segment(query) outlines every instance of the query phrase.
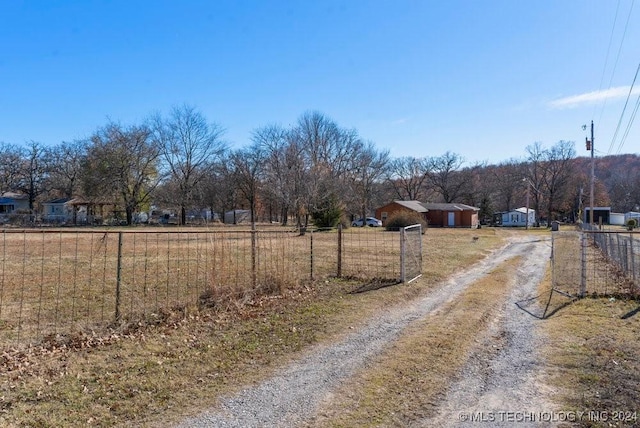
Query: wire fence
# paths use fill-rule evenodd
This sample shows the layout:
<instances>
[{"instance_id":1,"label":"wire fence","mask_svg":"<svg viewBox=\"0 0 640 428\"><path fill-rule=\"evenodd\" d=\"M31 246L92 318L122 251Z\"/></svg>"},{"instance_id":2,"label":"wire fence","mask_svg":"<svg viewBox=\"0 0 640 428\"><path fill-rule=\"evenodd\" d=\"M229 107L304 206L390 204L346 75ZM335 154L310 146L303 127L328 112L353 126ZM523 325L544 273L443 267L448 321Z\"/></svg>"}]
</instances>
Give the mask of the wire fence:
<instances>
[{"instance_id":1,"label":"wire fence","mask_svg":"<svg viewBox=\"0 0 640 428\"><path fill-rule=\"evenodd\" d=\"M633 232L588 230L552 232L552 279L554 289L572 296L584 296L588 295L609 296L623 295L631 297L640 297L640 234Z\"/></svg>"},{"instance_id":2,"label":"wire fence","mask_svg":"<svg viewBox=\"0 0 640 428\"><path fill-rule=\"evenodd\" d=\"M422 273L422 227L419 223L415 225L408 226L401 229L400 239L401 245L401 266L400 282L411 282L420 277Z\"/></svg>"},{"instance_id":3,"label":"wire fence","mask_svg":"<svg viewBox=\"0 0 640 428\"><path fill-rule=\"evenodd\" d=\"M173 310L187 311L198 306L220 307L249 302L259 296L279 293L287 289L295 289L310 281L335 276L372 280L399 281L401 273L399 232L390 232L369 228L355 229L303 233L289 230L160 230L156 229L128 230L47 229L37 230L4 230L0 236L0 348L16 347L37 343L56 336L80 332L100 332L110 327L157 320Z\"/></svg>"}]
</instances>

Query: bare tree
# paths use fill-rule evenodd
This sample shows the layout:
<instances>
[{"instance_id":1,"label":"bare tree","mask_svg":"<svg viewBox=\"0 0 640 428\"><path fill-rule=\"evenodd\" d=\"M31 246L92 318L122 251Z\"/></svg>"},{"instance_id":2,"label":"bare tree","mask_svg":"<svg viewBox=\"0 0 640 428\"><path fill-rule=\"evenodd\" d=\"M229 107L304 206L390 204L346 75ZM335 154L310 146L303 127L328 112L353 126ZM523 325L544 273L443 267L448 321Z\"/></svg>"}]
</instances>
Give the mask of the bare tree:
<instances>
[{"instance_id":1,"label":"bare tree","mask_svg":"<svg viewBox=\"0 0 640 428\"><path fill-rule=\"evenodd\" d=\"M32 141L28 147L22 150L22 159L19 178L17 185L17 189L28 196L29 204L29 209L33 212L36 200L41 194L45 192L45 186L47 175L45 155L45 151L41 144L36 142Z\"/></svg>"},{"instance_id":2,"label":"bare tree","mask_svg":"<svg viewBox=\"0 0 640 428\"><path fill-rule=\"evenodd\" d=\"M87 156L84 163L83 174L84 190L86 195L95 198L114 198L123 204L126 215L126 222L130 225L133 221L133 214L142 206L150 202L151 193L159 183L158 162L160 154L159 148L151 133L150 129L144 126L133 126L125 128L115 123L111 123L96 132L92 137Z\"/></svg>"},{"instance_id":3,"label":"bare tree","mask_svg":"<svg viewBox=\"0 0 640 428\"><path fill-rule=\"evenodd\" d=\"M234 175L234 171L231 159L231 153L229 153L213 165L209 174L202 180L198 186L199 199L201 200L203 205L209 208L212 214L217 213L222 220L226 211L237 208L241 198L239 190Z\"/></svg>"},{"instance_id":4,"label":"bare tree","mask_svg":"<svg viewBox=\"0 0 640 428\"><path fill-rule=\"evenodd\" d=\"M302 115L292 133L292 138L295 142L295 147L300 147L304 160L305 178L303 188L306 208L305 219L305 227L307 224L308 214L317 210L328 204L334 204L336 195L340 195L340 189L348 184L348 180L355 167L353 161L362 145L356 130L341 129L335 122L318 112L309 112Z\"/></svg>"},{"instance_id":5,"label":"bare tree","mask_svg":"<svg viewBox=\"0 0 640 428\"><path fill-rule=\"evenodd\" d=\"M426 186L428 181L428 174L429 164L428 160L424 158L406 157L393 159L390 163L387 175L387 179L399 200L426 200L427 194Z\"/></svg>"},{"instance_id":6,"label":"bare tree","mask_svg":"<svg viewBox=\"0 0 640 428\"><path fill-rule=\"evenodd\" d=\"M445 203L450 203L455 201L462 196L466 183L464 175L460 173L461 168L464 163L464 159L460 155L446 151L444 155L430 159L430 168L427 174L431 184L441 196Z\"/></svg>"},{"instance_id":7,"label":"bare tree","mask_svg":"<svg viewBox=\"0 0 640 428\"><path fill-rule=\"evenodd\" d=\"M71 198L77 194L80 189L80 180L82 172L82 166L86 158L88 141L79 141L65 142L46 150L47 167L49 180L49 189L57 194L67 198Z\"/></svg>"},{"instance_id":8,"label":"bare tree","mask_svg":"<svg viewBox=\"0 0 640 428\"><path fill-rule=\"evenodd\" d=\"M480 208L479 215L480 219L485 219L491 216L493 212L493 195L495 191L495 183L486 163L482 162L478 162L471 166L462 169L461 174L466 183L464 187L463 192L458 201L465 204Z\"/></svg>"},{"instance_id":9,"label":"bare tree","mask_svg":"<svg viewBox=\"0 0 640 428\"><path fill-rule=\"evenodd\" d=\"M515 159L510 159L491 168L491 176L492 180L495 184L495 192L499 209L505 211L509 211L516 207L513 205L519 201L518 195L522 195L529 184L526 182L527 176L526 169L524 163Z\"/></svg>"},{"instance_id":10,"label":"bare tree","mask_svg":"<svg viewBox=\"0 0 640 428\"><path fill-rule=\"evenodd\" d=\"M389 164L389 151L378 151L373 144L370 142L363 145L357 153L353 161L354 165L352 176L352 187L354 195L358 199L359 211L362 218L366 218L368 212L371 208L371 202L374 197L375 183L379 183L386 174Z\"/></svg>"},{"instance_id":11,"label":"bare tree","mask_svg":"<svg viewBox=\"0 0 640 428\"><path fill-rule=\"evenodd\" d=\"M231 155L231 159L235 184L248 203L250 208L251 222L255 227L257 207L257 203L264 175L265 157L265 153L259 145L254 144L249 148L243 149L236 151Z\"/></svg>"},{"instance_id":12,"label":"bare tree","mask_svg":"<svg viewBox=\"0 0 640 428\"><path fill-rule=\"evenodd\" d=\"M20 180L23 161L23 150L15 145L0 143L0 195L5 192L10 191L16 191Z\"/></svg>"},{"instance_id":13,"label":"bare tree","mask_svg":"<svg viewBox=\"0 0 640 428\"><path fill-rule=\"evenodd\" d=\"M290 138L290 132L278 125L268 125L254 131L252 139L257 147L264 152L265 162L264 178L265 182L264 191L265 196L279 211L280 220L281 224L286 225L288 221L289 212L299 210L301 193L299 188L303 182L304 166L302 154L295 140Z\"/></svg>"},{"instance_id":14,"label":"bare tree","mask_svg":"<svg viewBox=\"0 0 640 428\"><path fill-rule=\"evenodd\" d=\"M182 106L173 108L168 118L164 119L157 115L152 119L154 133L159 142L164 165L170 177L177 185L178 193L174 196L181 210L180 221L183 225L186 220L186 209L193 202L194 192L200 182L210 173L215 160L223 154L227 148L220 138L224 131L218 124L208 123L205 117L193 107L186 105Z\"/></svg>"},{"instance_id":15,"label":"bare tree","mask_svg":"<svg viewBox=\"0 0 640 428\"><path fill-rule=\"evenodd\" d=\"M526 175L527 183L530 187L530 196L532 200L536 215L536 226L539 225L540 208L541 208L544 196L543 190L544 178L544 171L545 151L540 142L536 142L532 145L526 147L527 155Z\"/></svg>"},{"instance_id":16,"label":"bare tree","mask_svg":"<svg viewBox=\"0 0 640 428\"><path fill-rule=\"evenodd\" d=\"M543 162L544 173L542 178L543 188L546 194L547 200L547 217L550 222L553 219L552 214L563 201L568 192L568 187L573 170L571 161L575 158L575 150L573 142L565 141L560 141L544 152L544 164Z\"/></svg>"},{"instance_id":17,"label":"bare tree","mask_svg":"<svg viewBox=\"0 0 640 428\"><path fill-rule=\"evenodd\" d=\"M638 211L640 208L640 171L636 170L628 170L624 171L620 171L612 178L611 195L611 200L615 202L615 209L619 212Z\"/></svg>"},{"instance_id":18,"label":"bare tree","mask_svg":"<svg viewBox=\"0 0 640 428\"><path fill-rule=\"evenodd\" d=\"M338 177L352 169L352 157L354 152L360 144L360 140L355 130L341 129L335 122L318 111L304 113L299 119L297 126L294 131L303 148L311 168L320 169L334 177Z\"/></svg>"}]
</instances>

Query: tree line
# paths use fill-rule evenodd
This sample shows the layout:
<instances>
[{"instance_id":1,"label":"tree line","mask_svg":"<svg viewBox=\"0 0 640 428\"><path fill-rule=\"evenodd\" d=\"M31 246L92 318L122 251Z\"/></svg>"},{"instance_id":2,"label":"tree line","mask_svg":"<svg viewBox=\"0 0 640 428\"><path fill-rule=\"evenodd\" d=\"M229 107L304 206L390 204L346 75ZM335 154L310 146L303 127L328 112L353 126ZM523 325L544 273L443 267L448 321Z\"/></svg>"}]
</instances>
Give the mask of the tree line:
<instances>
[{"instance_id":1,"label":"tree line","mask_svg":"<svg viewBox=\"0 0 640 428\"><path fill-rule=\"evenodd\" d=\"M439 156L392 158L388 152L361 138L356 130L342 127L321 112L312 111L302 114L293 126L267 125L254 130L248 146L232 150L224 141L224 130L190 105L175 106L165 117L157 113L139 124L125 125L112 121L97 129L89 138L48 147L36 142L19 145L0 143L0 192L21 192L28 196L30 210L35 211L40 203L51 199L81 197L87 201L109 203L132 225L136 212L147 211L152 205L177 211L180 225L187 223L187 212L206 210L220 214L233 209L249 209L252 221L278 222L285 225L292 221L304 227L312 220L318 225L333 226L340 221L370 215L374 209L396 199L429 202L465 203L480 208L480 218L489 218L493 212L505 211L524 206L526 196L539 218L576 220L582 207L588 205L590 176L584 160L577 158L574 143L562 140L548 148L537 142L526 147L523 159L511 159L496 165L481 163L467 166L461 155L449 151ZM640 171L622 167L619 172L607 170L607 177L596 181L596 206L610 205L621 211L636 210L640 200ZM637 156L631 155L629 162L637 162Z\"/></svg>"}]
</instances>

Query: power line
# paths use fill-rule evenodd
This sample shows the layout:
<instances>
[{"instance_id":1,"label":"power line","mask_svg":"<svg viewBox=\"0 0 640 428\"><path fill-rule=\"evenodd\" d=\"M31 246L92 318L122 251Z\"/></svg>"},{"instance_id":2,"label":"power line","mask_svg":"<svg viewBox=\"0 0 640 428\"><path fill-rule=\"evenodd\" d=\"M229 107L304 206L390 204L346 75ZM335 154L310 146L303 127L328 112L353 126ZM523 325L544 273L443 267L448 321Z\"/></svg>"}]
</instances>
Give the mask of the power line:
<instances>
[{"instance_id":1,"label":"power line","mask_svg":"<svg viewBox=\"0 0 640 428\"><path fill-rule=\"evenodd\" d=\"M631 85L621 114L612 140L610 146L608 153L609 155L611 152L614 144L621 126L624 115L636 81L638 74L640 71L640 62L639 64L634 77ZM632 122L635 117L635 112L637 111L637 107L636 107L628 125L627 124L627 129L629 129ZM624 140L620 141L618 152L621 150ZM625 136L629 134L627 130Z\"/></svg>"},{"instance_id":2,"label":"power line","mask_svg":"<svg viewBox=\"0 0 640 428\"><path fill-rule=\"evenodd\" d=\"M611 88L613 80L622 49L626 35L632 13L635 1L633 0L630 7L620 43L617 54L610 80L609 84L609 88ZM611 142L608 152L610 154L612 150L615 143L615 139L619 129L616 129L616 132ZM606 105L606 98L601 113L601 119L603 114L604 109L604 105ZM624 115L624 109L623 112Z\"/></svg>"},{"instance_id":3,"label":"power line","mask_svg":"<svg viewBox=\"0 0 640 428\"><path fill-rule=\"evenodd\" d=\"M598 90L601 91L608 64L609 58L614 35L617 22L618 14L620 6L620 0L618 0L616 10L612 27L606 55L599 86ZM600 113L600 121L602 118L603 114L606 104L606 99L605 97ZM615 73L615 68L612 73L611 78L609 84L609 88L611 87L611 83L613 78L613 74ZM594 117L597 106L594 106Z\"/></svg>"},{"instance_id":4,"label":"power line","mask_svg":"<svg viewBox=\"0 0 640 428\"><path fill-rule=\"evenodd\" d=\"M621 152L623 144L625 143L628 136L637 113L640 106L640 93L636 102L636 103L635 107L627 125L625 132L621 140L616 154L618 154ZM639 65L639 70L640 68L640 63Z\"/></svg>"}]
</instances>

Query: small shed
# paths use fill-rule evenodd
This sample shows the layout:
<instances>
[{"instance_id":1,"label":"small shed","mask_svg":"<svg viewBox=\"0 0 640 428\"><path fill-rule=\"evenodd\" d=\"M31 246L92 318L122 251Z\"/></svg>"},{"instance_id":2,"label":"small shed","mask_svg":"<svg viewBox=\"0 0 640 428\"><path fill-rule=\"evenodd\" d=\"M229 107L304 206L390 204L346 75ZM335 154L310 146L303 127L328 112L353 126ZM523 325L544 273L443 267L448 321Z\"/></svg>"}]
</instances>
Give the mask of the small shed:
<instances>
[{"instance_id":1,"label":"small shed","mask_svg":"<svg viewBox=\"0 0 640 428\"><path fill-rule=\"evenodd\" d=\"M593 224L603 224L610 225L611 207L593 207ZM591 207L585 207L584 212L584 217L583 221L586 223L590 223L590 215Z\"/></svg>"}]
</instances>

